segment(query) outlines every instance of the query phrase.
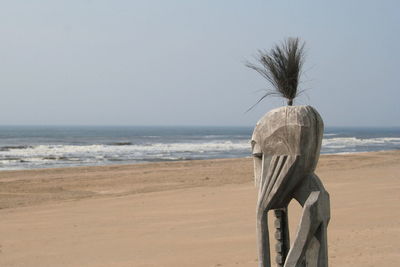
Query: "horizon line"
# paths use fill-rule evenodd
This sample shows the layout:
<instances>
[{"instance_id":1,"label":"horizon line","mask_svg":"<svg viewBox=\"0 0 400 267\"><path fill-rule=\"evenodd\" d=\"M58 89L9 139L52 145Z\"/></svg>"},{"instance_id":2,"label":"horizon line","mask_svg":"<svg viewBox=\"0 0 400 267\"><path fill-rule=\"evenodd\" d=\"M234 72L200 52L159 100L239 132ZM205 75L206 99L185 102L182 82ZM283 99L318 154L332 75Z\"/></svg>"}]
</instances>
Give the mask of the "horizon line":
<instances>
[{"instance_id":1,"label":"horizon line","mask_svg":"<svg viewBox=\"0 0 400 267\"><path fill-rule=\"evenodd\" d=\"M170 125L165 125L161 124L157 125L156 124L152 125L134 124L0 124L0 127L255 127L255 125L207 125L203 124L199 125L186 125L182 124ZM327 125L323 128L382 128L400 128L400 125L394 126L396 125L387 125L383 126L371 125L360 125L356 126L342 125Z\"/></svg>"}]
</instances>

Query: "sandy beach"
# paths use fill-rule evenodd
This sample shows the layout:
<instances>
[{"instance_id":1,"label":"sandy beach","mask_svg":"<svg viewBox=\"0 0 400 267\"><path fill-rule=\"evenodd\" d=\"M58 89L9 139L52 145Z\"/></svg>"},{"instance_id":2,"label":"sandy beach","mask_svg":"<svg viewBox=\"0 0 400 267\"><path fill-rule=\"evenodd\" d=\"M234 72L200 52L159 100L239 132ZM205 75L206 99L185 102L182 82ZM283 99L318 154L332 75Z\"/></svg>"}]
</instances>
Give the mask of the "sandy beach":
<instances>
[{"instance_id":1,"label":"sandy beach","mask_svg":"<svg viewBox=\"0 0 400 267\"><path fill-rule=\"evenodd\" d=\"M256 266L255 216L256 190L253 185L252 162L251 158L154 163L131 165L122 165L0 172L0 266L133 266L137 267L158 266L211 266ZM400 267L400 151L388 151L354 154L321 156L317 172L331 196L332 217L329 227L329 266L375 266ZM289 208L290 223L293 227L297 225L300 213L299 205L293 202Z\"/></svg>"}]
</instances>

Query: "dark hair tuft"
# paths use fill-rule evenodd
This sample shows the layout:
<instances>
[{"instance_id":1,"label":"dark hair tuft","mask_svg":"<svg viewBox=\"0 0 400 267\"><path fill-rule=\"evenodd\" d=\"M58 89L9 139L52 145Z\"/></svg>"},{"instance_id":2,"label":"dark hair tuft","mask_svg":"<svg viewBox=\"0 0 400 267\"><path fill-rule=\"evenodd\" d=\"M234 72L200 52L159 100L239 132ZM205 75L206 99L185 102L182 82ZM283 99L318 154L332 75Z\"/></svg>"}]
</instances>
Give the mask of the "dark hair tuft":
<instances>
[{"instance_id":1,"label":"dark hair tuft","mask_svg":"<svg viewBox=\"0 0 400 267\"><path fill-rule=\"evenodd\" d=\"M274 89L273 91L269 91L262 97L249 110L251 109L265 98L268 96L277 94L280 95L288 100L288 105L293 105L293 100L298 94L298 86L304 60L304 43L300 42L299 38L289 38L279 45L275 45L270 51L263 50L259 50L256 58L259 64L254 64L250 62L246 62L246 66L255 70L271 83Z\"/></svg>"}]
</instances>

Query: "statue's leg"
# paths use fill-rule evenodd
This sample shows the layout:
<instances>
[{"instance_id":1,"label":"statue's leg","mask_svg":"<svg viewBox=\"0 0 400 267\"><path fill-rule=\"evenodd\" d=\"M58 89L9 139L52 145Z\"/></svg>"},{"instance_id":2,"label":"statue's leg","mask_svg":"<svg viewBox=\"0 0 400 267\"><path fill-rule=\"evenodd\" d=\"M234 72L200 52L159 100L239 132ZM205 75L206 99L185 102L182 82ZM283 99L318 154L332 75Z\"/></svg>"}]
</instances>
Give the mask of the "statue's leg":
<instances>
[{"instance_id":1,"label":"statue's leg","mask_svg":"<svg viewBox=\"0 0 400 267\"><path fill-rule=\"evenodd\" d=\"M325 194L318 191L315 191L310 194L303 207L303 212L298 230L292 247L290 248L289 253L285 262L284 267L302 267L306 266L327 267L328 265L327 258L326 229L329 213L325 213L328 208L329 210L329 197Z\"/></svg>"},{"instance_id":2,"label":"statue's leg","mask_svg":"<svg viewBox=\"0 0 400 267\"><path fill-rule=\"evenodd\" d=\"M269 267L271 266L270 255L269 236L268 225L268 219L267 210L258 210L257 213L257 237L258 255L259 267Z\"/></svg>"},{"instance_id":3,"label":"statue's leg","mask_svg":"<svg viewBox=\"0 0 400 267\"><path fill-rule=\"evenodd\" d=\"M328 252L327 235L327 231L328 221L323 221L316 236L317 240L318 239L320 247L319 246L318 262L319 266L322 266L327 267L328 265Z\"/></svg>"},{"instance_id":4,"label":"statue's leg","mask_svg":"<svg viewBox=\"0 0 400 267\"><path fill-rule=\"evenodd\" d=\"M277 267L283 267L286 258L290 247L289 229L288 220L288 211L287 206L286 208L276 209L274 211L276 219L274 224L276 230L275 234L275 238L277 242L275 246L277 255L276 258Z\"/></svg>"}]
</instances>

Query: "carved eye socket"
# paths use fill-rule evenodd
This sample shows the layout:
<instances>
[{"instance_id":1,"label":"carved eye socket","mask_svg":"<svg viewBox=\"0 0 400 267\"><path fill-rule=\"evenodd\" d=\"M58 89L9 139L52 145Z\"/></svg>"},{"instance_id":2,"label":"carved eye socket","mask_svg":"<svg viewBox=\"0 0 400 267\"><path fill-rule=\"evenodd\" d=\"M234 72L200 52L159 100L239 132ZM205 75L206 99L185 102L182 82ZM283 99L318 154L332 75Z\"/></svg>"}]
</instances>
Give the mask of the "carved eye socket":
<instances>
[{"instance_id":1,"label":"carved eye socket","mask_svg":"<svg viewBox=\"0 0 400 267\"><path fill-rule=\"evenodd\" d=\"M252 153L253 157L260 158L261 160L262 156L262 153Z\"/></svg>"},{"instance_id":2,"label":"carved eye socket","mask_svg":"<svg viewBox=\"0 0 400 267\"><path fill-rule=\"evenodd\" d=\"M251 141L252 151L252 155L255 157L262 158L262 153L260 145L254 140Z\"/></svg>"}]
</instances>

